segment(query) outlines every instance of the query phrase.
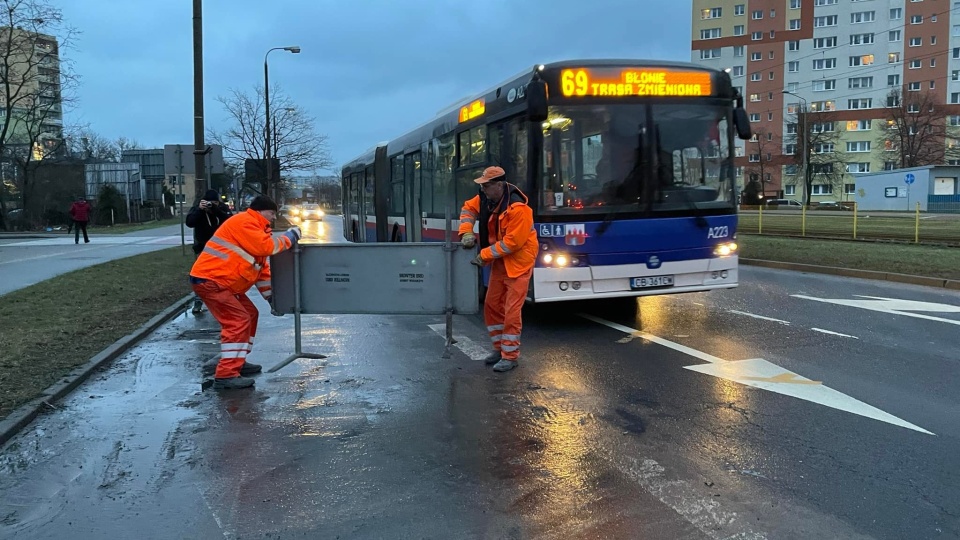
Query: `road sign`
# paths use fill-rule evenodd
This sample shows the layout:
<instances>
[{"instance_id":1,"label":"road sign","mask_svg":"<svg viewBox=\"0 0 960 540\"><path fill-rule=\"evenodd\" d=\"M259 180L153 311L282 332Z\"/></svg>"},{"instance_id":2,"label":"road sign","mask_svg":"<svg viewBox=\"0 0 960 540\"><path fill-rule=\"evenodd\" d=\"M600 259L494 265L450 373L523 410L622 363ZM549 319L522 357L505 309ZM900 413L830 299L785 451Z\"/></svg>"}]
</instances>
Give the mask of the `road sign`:
<instances>
[{"instance_id":1,"label":"road sign","mask_svg":"<svg viewBox=\"0 0 960 540\"><path fill-rule=\"evenodd\" d=\"M915 179L915 175L911 173L907 173L905 176L904 180L907 185L910 185L914 183Z\"/></svg>"}]
</instances>

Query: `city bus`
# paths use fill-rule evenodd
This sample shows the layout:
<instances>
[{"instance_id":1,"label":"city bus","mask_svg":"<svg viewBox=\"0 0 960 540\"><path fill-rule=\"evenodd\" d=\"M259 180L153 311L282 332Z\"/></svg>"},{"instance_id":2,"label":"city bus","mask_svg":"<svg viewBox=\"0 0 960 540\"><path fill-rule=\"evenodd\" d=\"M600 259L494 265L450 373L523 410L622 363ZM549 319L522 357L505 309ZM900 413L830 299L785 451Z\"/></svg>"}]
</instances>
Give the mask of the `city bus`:
<instances>
[{"instance_id":1,"label":"city bus","mask_svg":"<svg viewBox=\"0 0 960 540\"><path fill-rule=\"evenodd\" d=\"M530 199L540 250L527 297L532 303L690 292L736 287L738 283L737 214L734 162L736 137L746 140L752 137L742 98L727 73L687 63L637 60L578 60L539 65L438 113L436 118L392 140L377 145L342 167L343 233L352 242L410 242L443 241L446 211L452 216L455 234L462 203L479 192L474 180L486 166L498 165Z\"/></svg>"}]
</instances>

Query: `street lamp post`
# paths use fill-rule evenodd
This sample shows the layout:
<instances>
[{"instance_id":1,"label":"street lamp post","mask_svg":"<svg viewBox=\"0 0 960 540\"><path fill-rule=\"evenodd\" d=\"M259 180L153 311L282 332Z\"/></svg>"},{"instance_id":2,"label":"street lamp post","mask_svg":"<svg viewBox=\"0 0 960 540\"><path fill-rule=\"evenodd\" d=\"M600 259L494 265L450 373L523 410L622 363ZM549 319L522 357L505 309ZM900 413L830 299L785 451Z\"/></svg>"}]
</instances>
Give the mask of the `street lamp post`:
<instances>
[{"instance_id":1,"label":"street lamp post","mask_svg":"<svg viewBox=\"0 0 960 540\"><path fill-rule=\"evenodd\" d=\"M274 198L277 199L277 192L272 180L272 163L270 129L271 124L270 117L269 90L268 57L270 53L275 50L284 50L296 54L301 52L300 46L288 46L286 47L277 47L269 49L266 53L264 59L264 88L265 110L265 148L264 146L267 185L267 189L273 189Z\"/></svg>"},{"instance_id":2,"label":"street lamp post","mask_svg":"<svg viewBox=\"0 0 960 540\"><path fill-rule=\"evenodd\" d=\"M807 190L810 185L810 169L809 165L810 145L809 127L807 113L807 103L805 98L787 90L783 90L783 94L791 95L801 100L801 110L797 117L802 119L803 154L802 159L803 177L804 181L801 193L801 204L807 206ZM798 135L801 130L798 129Z\"/></svg>"}]
</instances>

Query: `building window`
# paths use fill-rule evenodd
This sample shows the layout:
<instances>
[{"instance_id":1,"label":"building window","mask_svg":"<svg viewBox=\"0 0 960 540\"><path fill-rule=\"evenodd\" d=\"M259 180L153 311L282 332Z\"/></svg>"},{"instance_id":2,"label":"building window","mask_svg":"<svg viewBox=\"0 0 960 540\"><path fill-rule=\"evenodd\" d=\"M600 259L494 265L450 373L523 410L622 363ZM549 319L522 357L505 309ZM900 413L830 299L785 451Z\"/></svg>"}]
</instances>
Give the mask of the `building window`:
<instances>
[{"instance_id":1,"label":"building window","mask_svg":"<svg viewBox=\"0 0 960 540\"><path fill-rule=\"evenodd\" d=\"M891 10L890 8L889 18L892 20L897 20L902 18L903 14L903 8L892 8Z\"/></svg>"},{"instance_id":2,"label":"building window","mask_svg":"<svg viewBox=\"0 0 960 540\"><path fill-rule=\"evenodd\" d=\"M734 77L743 77L745 68L742 66L734 66L732 70L732 73Z\"/></svg>"},{"instance_id":3,"label":"building window","mask_svg":"<svg viewBox=\"0 0 960 540\"><path fill-rule=\"evenodd\" d=\"M795 196L796 190L796 185L790 184L786 184L788 185L784 185L784 192L785 196ZM792 173L786 173L789 175L796 175L796 170Z\"/></svg>"},{"instance_id":4,"label":"building window","mask_svg":"<svg viewBox=\"0 0 960 540\"><path fill-rule=\"evenodd\" d=\"M813 91L828 91L836 89L836 80L815 80L812 84Z\"/></svg>"},{"instance_id":5,"label":"building window","mask_svg":"<svg viewBox=\"0 0 960 540\"><path fill-rule=\"evenodd\" d=\"M813 41L813 48L816 49L828 48L832 48L837 46L837 39L836 35L831 37L819 38L815 38Z\"/></svg>"},{"instance_id":6,"label":"building window","mask_svg":"<svg viewBox=\"0 0 960 540\"><path fill-rule=\"evenodd\" d=\"M813 60L813 70L819 70L832 69L836 67L836 58L828 58L826 59L817 59Z\"/></svg>"},{"instance_id":7,"label":"building window","mask_svg":"<svg viewBox=\"0 0 960 540\"><path fill-rule=\"evenodd\" d=\"M760 102L761 98L759 94L753 93L755 94L750 94L749 100L752 102Z\"/></svg>"},{"instance_id":8,"label":"building window","mask_svg":"<svg viewBox=\"0 0 960 540\"><path fill-rule=\"evenodd\" d=\"M870 162L857 162L855 163L848 163L846 168L847 172L852 173L863 173L870 172Z\"/></svg>"},{"instance_id":9,"label":"building window","mask_svg":"<svg viewBox=\"0 0 960 540\"><path fill-rule=\"evenodd\" d=\"M815 0L814 5L817 6L836 5L838 2L838 0Z\"/></svg>"},{"instance_id":10,"label":"building window","mask_svg":"<svg viewBox=\"0 0 960 540\"><path fill-rule=\"evenodd\" d=\"M922 46L922 38L920 37L913 37L909 39L909 46L912 47L917 47Z\"/></svg>"},{"instance_id":11,"label":"building window","mask_svg":"<svg viewBox=\"0 0 960 540\"><path fill-rule=\"evenodd\" d=\"M863 88L873 88L873 77L856 77L848 80L848 89Z\"/></svg>"},{"instance_id":12,"label":"building window","mask_svg":"<svg viewBox=\"0 0 960 540\"><path fill-rule=\"evenodd\" d=\"M754 10L752 13L752 19L754 20L758 20L763 19L763 14L764 14L763 10Z\"/></svg>"},{"instance_id":13,"label":"building window","mask_svg":"<svg viewBox=\"0 0 960 540\"><path fill-rule=\"evenodd\" d=\"M734 36L740 36L745 34L745 26L743 25L735 25L733 29Z\"/></svg>"},{"instance_id":14,"label":"building window","mask_svg":"<svg viewBox=\"0 0 960 540\"><path fill-rule=\"evenodd\" d=\"M799 83L797 82L792 82L787 84L787 90L790 92L797 92L799 89Z\"/></svg>"},{"instance_id":15,"label":"building window","mask_svg":"<svg viewBox=\"0 0 960 540\"><path fill-rule=\"evenodd\" d=\"M829 184L815 184L811 186L812 188L812 195L831 195L833 192L833 186Z\"/></svg>"},{"instance_id":16,"label":"building window","mask_svg":"<svg viewBox=\"0 0 960 540\"><path fill-rule=\"evenodd\" d=\"M701 30L701 39L715 39L721 37L721 28L712 28L710 29L705 29Z\"/></svg>"},{"instance_id":17,"label":"building window","mask_svg":"<svg viewBox=\"0 0 960 540\"><path fill-rule=\"evenodd\" d=\"M923 16L921 15L913 15L912 17L911 15L910 23L913 24L921 24L923 21Z\"/></svg>"},{"instance_id":18,"label":"building window","mask_svg":"<svg viewBox=\"0 0 960 540\"><path fill-rule=\"evenodd\" d=\"M875 11L866 11L864 12L859 12L851 13L850 20L851 24L856 24L860 23L873 22L875 19Z\"/></svg>"},{"instance_id":19,"label":"building window","mask_svg":"<svg viewBox=\"0 0 960 540\"><path fill-rule=\"evenodd\" d=\"M922 67L922 61L918 59L914 59L909 62L909 69L918 69Z\"/></svg>"},{"instance_id":20,"label":"building window","mask_svg":"<svg viewBox=\"0 0 960 540\"><path fill-rule=\"evenodd\" d=\"M788 50L791 51L799 51L800 49L800 41L796 40L792 40L788 42Z\"/></svg>"},{"instance_id":21,"label":"building window","mask_svg":"<svg viewBox=\"0 0 960 540\"><path fill-rule=\"evenodd\" d=\"M760 121L760 117L759 113L751 113L749 116L750 122L758 122Z\"/></svg>"},{"instance_id":22,"label":"building window","mask_svg":"<svg viewBox=\"0 0 960 540\"><path fill-rule=\"evenodd\" d=\"M745 47L741 45L739 46L734 46L734 57L743 57L745 53Z\"/></svg>"},{"instance_id":23,"label":"building window","mask_svg":"<svg viewBox=\"0 0 960 540\"><path fill-rule=\"evenodd\" d=\"M760 162L760 154L750 154L748 158L749 162L754 163Z\"/></svg>"},{"instance_id":24,"label":"building window","mask_svg":"<svg viewBox=\"0 0 960 540\"><path fill-rule=\"evenodd\" d=\"M801 5L801 0L790 0L790 9L800 9Z\"/></svg>"},{"instance_id":25,"label":"building window","mask_svg":"<svg viewBox=\"0 0 960 540\"><path fill-rule=\"evenodd\" d=\"M762 54L759 52L752 52L751 55L751 61L757 61L762 60Z\"/></svg>"},{"instance_id":26,"label":"building window","mask_svg":"<svg viewBox=\"0 0 960 540\"><path fill-rule=\"evenodd\" d=\"M858 66L863 66L872 65L874 62L874 55L867 55L855 56L849 57L849 66L853 67Z\"/></svg>"},{"instance_id":27,"label":"building window","mask_svg":"<svg viewBox=\"0 0 960 540\"><path fill-rule=\"evenodd\" d=\"M900 77L899 73L894 75L888 75L888 80L887 85L890 86L899 86L900 84ZM960 71L957 72L960 73Z\"/></svg>"},{"instance_id":28,"label":"building window","mask_svg":"<svg viewBox=\"0 0 960 540\"><path fill-rule=\"evenodd\" d=\"M872 122L871 120L851 120L846 123L846 127L847 131L859 131L870 130Z\"/></svg>"},{"instance_id":29,"label":"building window","mask_svg":"<svg viewBox=\"0 0 960 540\"><path fill-rule=\"evenodd\" d=\"M737 16L741 16L745 14L745 4L739 4L734 6L734 15Z\"/></svg>"},{"instance_id":30,"label":"building window","mask_svg":"<svg viewBox=\"0 0 960 540\"><path fill-rule=\"evenodd\" d=\"M799 19L791 19L789 22L789 30L797 30L801 29L801 20Z\"/></svg>"},{"instance_id":31,"label":"building window","mask_svg":"<svg viewBox=\"0 0 960 540\"><path fill-rule=\"evenodd\" d=\"M703 9L701 13L701 19L711 19L720 18L722 15L722 8L718 7L714 7L716 8L711 8Z\"/></svg>"},{"instance_id":32,"label":"building window","mask_svg":"<svg viewBox=\"0 0 960 540\"><path fill-rule=\"evenodd\" d=\"M791 72L799 72L800 65L800 61L791 61L789 62L788 63L788 71Z\"/></svg>"},{"instance_id":33,"label":"building window","mask_svg":"<svg viewBox=\"0 0 960 540\"><path fill-rule=\"evenodd\" d=\"M791 143L785 145L785 149L784 151L785 155L794 155L796 154L797 144Z\"/></svg>"},{"instance_id":34,"label":"building window","mask_svg":"<svg viewBox=\"0 0 960 540\"><path fill-rule=\"evenodd\" d=\"M857 99L852 99L848 100L848 109L866 109L872 107L872 98L859 98Z\"/></svg>"},{"instance_id":35,"label":"building window","mask_svg":"<svg viewBox=\"0 0 960 540\"><path fill-rule=\"evenodd\" d=\"M850 35L850 45L874 44L874 33L865 33L863 34L854 34Z\"/></svg>"},{"instance_id":36,"label":"building window","mask_svg":"<svg viewBox=\"0 0 960 540\"><path fill-rule=\"evenodd\" d=\"M755 82L758 81L762 80L762 76L760 72L753 72L755 73L751 73L750 80Z\"/></svg>"},{"instance_id":37,"label":"building window","mask_svg":"<svg viewBox=\"0 0 960 540\"><path fill-rule=\"evenodd\" d=\"M814 27L822 27L837 26L838 19L838 15L830 15L824 16L814 17Z\"/></svg>"},{"instance_id":38,"label":"building window","mask_svg":"<svg viewBox=\"0 0 960 540\"><path fill-rule=\"evenodd\" d=\"M901 41L902 37L901 30L893 30L888 32L888 41L891 42L897 42Z\"/></svg>"},{"instance_id":39,"label":"building window","mask_svg":"<svg viewBox=\"0 0 960 540\"><path fill-rule=\"evenodd\" d=\"M844 184L844 194L847 195L852 195L856 193L856 184Z\"/></svg>"},{"instance_id":40,"label":"building window","mask_svg":"<svg viewBox=\"0 0 960 540\"><path fill-rule=\"evenodd\" d=\"M848 152L869 152L871 148L871 144L870 141L852 141L847 143L846 147Z\"/></svg>"},{"instance_id":41,"label":"building window","mask_svg":"<svg viewBox=\"0 0 960 540\"><path fill-rule=\"evenodd\" d=\"M759 41L762 40L763 33L761 32L753 32L751 35L751 40L755 41Z\"/></svg>"},{"instance_id":42,"label":"building window","mask_svg":"<svg viewBox=\"0 0 960 540\"><path fill-rule=\"evenodd\" d=\"M700 51L700 55L701 59L715 59L721 57L721 48L716 48L714 49L705 49Z\"/></svg>"},{"instance_id":43,"label":"building window","mask_svg":"<svg viewBox=\"0 0 960 540\"><path fill-rule=\"evenodd\" d=\"M920 82L912 82L908 84L908 91L919 91L921 90L921 86Z\"/></svg>"}]
</instances>

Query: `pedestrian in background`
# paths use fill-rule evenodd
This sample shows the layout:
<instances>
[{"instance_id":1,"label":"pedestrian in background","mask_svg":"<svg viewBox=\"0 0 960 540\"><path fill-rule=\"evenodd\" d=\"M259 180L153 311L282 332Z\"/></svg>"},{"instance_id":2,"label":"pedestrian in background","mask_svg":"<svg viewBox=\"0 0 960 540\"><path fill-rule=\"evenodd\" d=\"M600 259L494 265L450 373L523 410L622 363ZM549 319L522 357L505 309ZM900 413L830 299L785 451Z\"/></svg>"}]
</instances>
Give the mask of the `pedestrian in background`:
<instances>
[{"instance_id":1,"label":"pedestrian in background","mask_svg":"<svg viewBox=\"0 0 960 540\"><path fill-rule=\"evenodd\" d=\"M475 224L479 223L480 253L471 263L477 266L493 265L484 302L484 319L495 351L484 360L487 365L493 364L493 371L506 372L517 366L520 356L521 314L539 247L534 225L532 209L528 205L528 197L516 186L506 182L506 173L501 167L487 167L474 182L480 185L480 194L465 202L461 212L459 232L464 249L472 249L478 241L473 232Z\"/></svg>"},{"instance_id":2,"label":"pedestrian in background","mask_svg":"<svg viewBox=\"0 0 960 540\"><path fill-rule=\"evenodd\" d=\"M202 250L190 273L189 279L193 289L221 325L221 356L215 371L213 389L235 389L253 386L254 380L246 376L261 372L262 366L245 361L252 348L258 324L259 312L246 293L254 284L268 303L272 295L270 276L269 257L291 248L300 240L300 228L292 227L279 237L274 239L270 226L278 211L277 204L268 197L261 195L254 198L248 209L226 220L217 230Z\"/></svg>"},{"instance_id":3,"label":"pedestrian in background","mask_svg":"<svg viewBox=\"0 0 960 540\"><path fill-rule=\"evenodd\" d=\"M186 226L193 229L193 250L197 258L210 239L223 222L233 214L228 206L222 202L219 193L212 189L207 191L195 206L191 208L185 219ZM195 296L192 311L195 315L202 312L203 303L199 296Z\"/></svg>"},{"instance_id":4,"label":"pedestrian in background","mask_svg":"<svg viewBox=\"0 0 960 540\"><path fill-rule=\"evenodd\" d=\"M89 220L89 215L91 211L91 205L86 200L84 196L80 196L71 206L69 213L73 221L73 225L75 230L75 244L79 244L80 233L82 229L85 244L90 242L87 231L87 224Z\"/></svg>"}]
</instances>

